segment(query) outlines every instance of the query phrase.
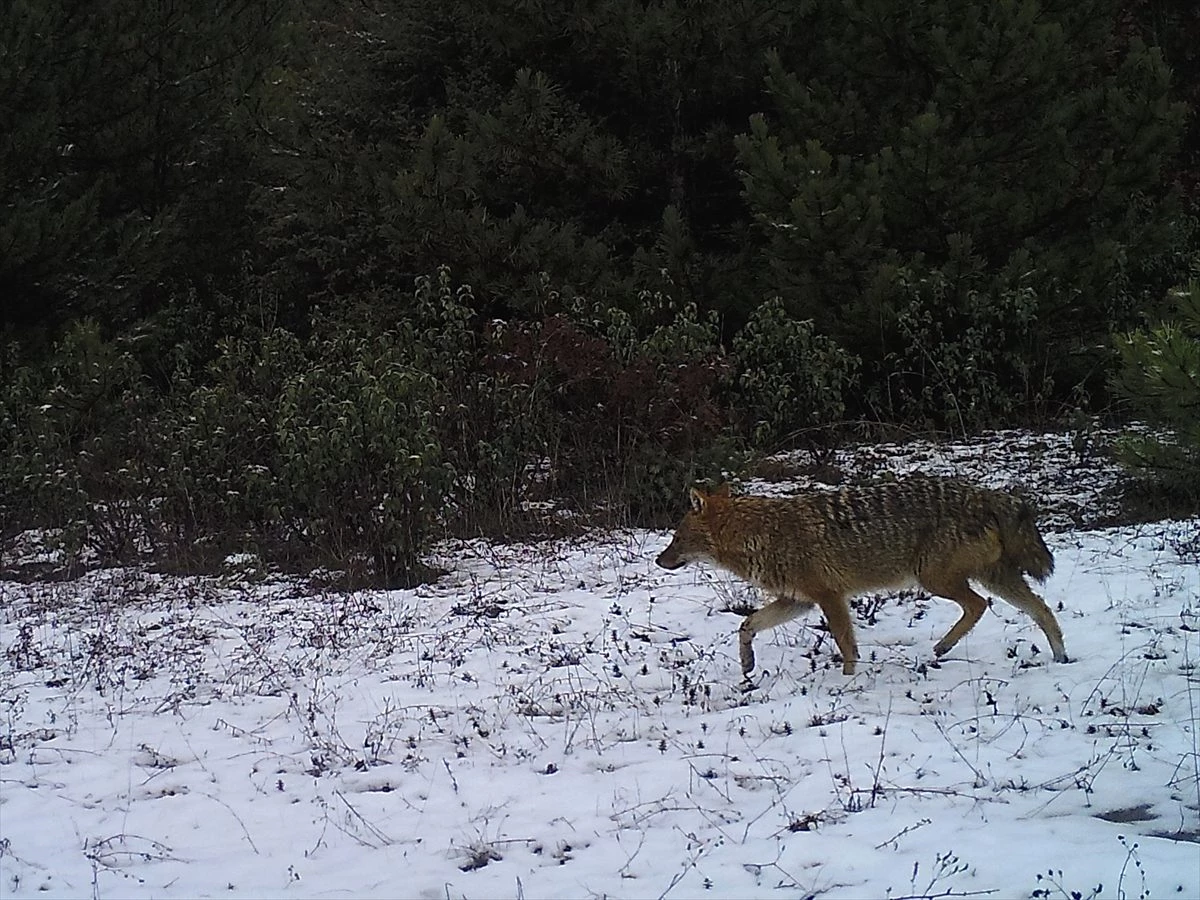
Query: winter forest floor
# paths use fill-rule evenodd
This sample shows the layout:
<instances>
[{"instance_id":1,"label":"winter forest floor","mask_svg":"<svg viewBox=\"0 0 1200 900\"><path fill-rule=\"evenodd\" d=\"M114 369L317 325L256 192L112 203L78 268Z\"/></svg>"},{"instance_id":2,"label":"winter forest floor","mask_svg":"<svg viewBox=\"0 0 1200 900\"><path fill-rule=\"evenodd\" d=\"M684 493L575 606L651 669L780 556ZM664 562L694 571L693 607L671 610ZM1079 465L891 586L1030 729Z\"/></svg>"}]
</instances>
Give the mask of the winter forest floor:
<instances>
[{"instance_id":1,"label":"winter forest floor","mask_svg":"<svg viewBox=\"0 0 1200 900\"><path fill-rule=\"evenodd\" d=\"M1058 568L1041 591L1060 617L1072 663L1055 664L1031 620L998 603L946 659L934 663L931 646L958 615L955 605L911 591L856 601L860 674L844 678L816 613L759 638L755 689L741 689L734 609L762 598L732 577L697 566L670 573L653 566L667 533L628 530L533 544L445 543L433 561L448 574L417 590L336 592L260 571L244 556L213 577L180 577L142 568L96 570L69 581L0 582L0 895L7 897L892 897L1200 897L1200 519L1116 526L1118 471L1101 450L1106 437L998 432L965 444L872 445L842 452L831 462L842 472L954 474L995 486L1022 485L1038 503ZM806 483L807 460L796 454L766 461L744 491L787 493ZM11 571L33 551L27 543L1 563Z\"/></svg>"}]
</instances>

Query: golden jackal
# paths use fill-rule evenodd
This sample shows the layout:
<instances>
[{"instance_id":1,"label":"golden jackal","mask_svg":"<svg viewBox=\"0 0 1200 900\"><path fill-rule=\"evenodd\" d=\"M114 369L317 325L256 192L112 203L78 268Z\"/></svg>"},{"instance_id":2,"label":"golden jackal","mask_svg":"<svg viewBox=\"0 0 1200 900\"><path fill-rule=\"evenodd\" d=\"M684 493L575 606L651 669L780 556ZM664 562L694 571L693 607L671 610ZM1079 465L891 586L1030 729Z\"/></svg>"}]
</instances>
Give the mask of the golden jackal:
<instances>
[{"instance_id":1,"label":"golden jackal","mask_svg":"<svg viewBox=\"0 0 1200 900\"><path fill-rule=\"evenodd\" d=\"M657 565L672 570L694 561L708 561L757 585L777 598L745 619L740 628L740 656L744 675L754 669L753 637L783 623L816 605L821 609L843 658L843 674L853 674L859 656L847 597L871 590L917 584L931 593L953 600L963 608L961 618L933 648L938 657L946 653L977 623L988 604L970 585L971 579L1031 616L1044 633L1057 662L1067 662L1061 630L1049 606L1026 584L1025 573L1042 582L1053 570L1053 559L1036 526L1031 506L1016 496L952 480L916 477L885 484L829 492L813 491L790 498L732 497L726 484L710 494L692 488L691 505L668 547L657 557Z\"/></svg>"}]
</instances>

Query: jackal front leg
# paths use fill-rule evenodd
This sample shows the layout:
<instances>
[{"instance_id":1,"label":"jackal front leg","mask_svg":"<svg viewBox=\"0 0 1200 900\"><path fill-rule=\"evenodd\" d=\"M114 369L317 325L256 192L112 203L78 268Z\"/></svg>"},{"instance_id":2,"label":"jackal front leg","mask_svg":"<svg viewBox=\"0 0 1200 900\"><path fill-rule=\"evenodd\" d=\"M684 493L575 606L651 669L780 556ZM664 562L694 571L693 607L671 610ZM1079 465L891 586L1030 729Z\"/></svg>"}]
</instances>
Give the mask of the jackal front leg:
<instances>
[{"instance_id":1,"label":"jackal front leg","mask_svg":"<svg viewBox=\"0 0 1200 900\"><path fill-rule=\"evenodd\" d=\"M855 674L859 653L849 605L846 597L835 593L831 593L816 599L826 619L827 624L843 659L843 674L848 676Z\"/></svg>"},{"instance_id":2,"label":"jackal front leg","mask_svg":"<svg viewBox=\"0 0 1200 900\"><path fill-rule=\"evenodd\" d=\"M755 666L755 656L752 643L754 635L750 615L743 620L739 630L739 643L740 659L744 678L748 678Z\"/></svg>"},{"instance_id":3,"label":"jackal front leg","mask_svg":"<svg viewBox=\"0 0 1200 900\"><path fill-rule=\"evenodd\" d=\"M741 624L739 631L739 643L740 657L744 678L755 668L755 656L753 648L753 640L756 634L771 629L800 615L811 607L811 601L799 601L788 598L779 598L746 617Z\"/></svg>"}]
</instances>

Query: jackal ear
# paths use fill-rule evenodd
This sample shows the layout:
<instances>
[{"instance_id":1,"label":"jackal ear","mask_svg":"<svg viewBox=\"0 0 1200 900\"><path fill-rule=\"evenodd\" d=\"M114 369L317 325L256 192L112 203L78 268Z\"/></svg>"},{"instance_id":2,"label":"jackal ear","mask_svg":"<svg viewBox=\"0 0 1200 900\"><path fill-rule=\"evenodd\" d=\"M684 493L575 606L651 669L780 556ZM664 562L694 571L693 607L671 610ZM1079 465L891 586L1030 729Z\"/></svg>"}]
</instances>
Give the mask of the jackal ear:
<instances>
[{"instance_id":1,"label":"jackal ear","mask_svg":"<svg viewBox=\"0 0 1200 900\"><path fill-rule=\"evenodd\" d=\"M708 498L699 488L692 487L689 492L689 496L692 508L697 513L702 513Z\"/></svg>"}]
</instances>

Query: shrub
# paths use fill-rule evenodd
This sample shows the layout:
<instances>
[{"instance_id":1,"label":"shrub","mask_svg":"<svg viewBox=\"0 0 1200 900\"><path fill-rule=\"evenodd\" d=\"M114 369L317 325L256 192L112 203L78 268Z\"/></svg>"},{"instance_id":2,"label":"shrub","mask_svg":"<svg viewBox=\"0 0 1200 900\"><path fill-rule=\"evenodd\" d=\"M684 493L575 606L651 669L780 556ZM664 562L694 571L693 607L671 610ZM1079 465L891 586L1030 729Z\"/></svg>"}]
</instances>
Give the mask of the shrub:
<instances>
[{"instance_id":1,"label":"shrub","mask_svg":"<svg viewBox=\"0 0 1200 900\"><path fill-rule=\"evenodd\" d=\"M306 343L280 328L259 336L225 339L201 383L184 396L182 391L167 415L169 432L176 437L158 457L164 495L158 520L163 529L180 528L180 538L254 543L270 557L340 567L385 587L410 584L424 577L420 556L426 546L435 510L443 509L451 482L435 429L439 384L421 364L421 353L405 329L367 336L341 324L323 323Z\"/></svg>"},{"instance_id":2,"label":"shrub","mask_svg":"<svg viewBox=\"0 0 1200 900\"><path fill-rule=\"evenodd\" d=\"M721 394L728 367L718 348L715 317L700 316L693 304L676 306L667 295L643 293L634 312L596 306L577 296L568 304L569 314L550 316L538 322L506 327L501 344L493 349L491 364L500 376L520 388L527 402L520 415L539 436L544 490L589 516L611 523L661 525L675 518L685 486L700 477L719 476L735 457L739 444L726 429L727 417Z\"/></svg>"},{"instance_id":3,"label":"shrub","mask_svg":"<svg viewBox=\"0 0 1200 900\"><path fill-rule=\"evenodd\" d=\"M93 323L74 328L42 367L21 367L5 356L6 384L0 394L0 483L6 520L62 529L71 550L92 549L106 562L149 551L188 566L234 549L255 549L274 562L339 569L381 585L409 584L427 575L420 559L431 538L451 530L505 536L538 518L536 498L563 501L594 522L663 524L675 517L685 485L702 477L722 477L741 445L729 429L725 391L731 367L718 346L716 320L661 294L642 294L633 313L573 302L572 313L529 322L478 321L470 286L456 284L445 268L416 280L413 294L395 299L390 325L381 327L382 298L363 304L371 319L315 320L308 338L279 327L246 326L218 340L206 364L179 354L167 366L135 338L105 341ZM162 366L155 381L144 376L142 357Z\"/></svg>"},{"instance_id":4,"label":"shrub","mask_svg":"<svg viewBox=\"0 0 1200 900\"><path fill-rule=\"evenodd\" d=\"M536 480L535 463L544 456L547 424L542 414L539 388L529 380L529 372L512 365L505 348L524 325L496 320L476 323L474 311L475 299L470 285L455 285L449 269L442 266L435 275L416 278L411 326L413 344L421 348L424 368L437 378L440 397L435 427L447 467L453 471L452 500L444 518L455 530L504 535L526 526L528 493Z\"/></svg>"},{"instance_id":5,"label":"shrub","mask_svg":"<svg viewBox=\"0 0 1200 900\"><path fill-rule=\"evenodd\" d=\"M800 434L814 435L843 418L846 407L846 394L856 383L859 360L826 336L816 333L812 320L798 320L788 314L781 299L775 298L761 303L732 342L736 371L733 392L738 409L748 422L756 445L772 448L794 440Z\"/></svg>"},{"instance_id":6,"label":"shrub","mask_svg":"<svg viewBox=\"0 0 1200 900\"><path fill-rule=\"evenodd\" d=\"M369 553L375 582L391 586L405 585L421 575L420 554L425 548L433 512L444 507L451 482L435 427L437 379L417 367L413 345L394 335L372 337L337 332L314 341L307 371L295 372L285 382L274 422L279 486L291 505L297 530L342 560L355 551Z\"/></svg>"},{"instance_id":7,"label":"shrub","mask_svg":"<svg viewBox=\"0 0 1200 900\"><path fill-rule=\"evenodd\" d=\"M142 434L154 409L140 367L131 353L121 344L104 340L95 322L84 320L71 327L42 368L12 365L11 377L0 401L0 421L3 425L0 452L6 514L21 527L53 528L71 558L86 550L108 563L132 556L140 542L137 499L144 491L146 473L131 450L137 435Z\"/></svg>"},{"instance_id":8,"label":"shrub","mask_svg":"<svg viewBox=\"0 0 1200 900\"><path fill-rule=\"evenodd\" d=\"M885 297L883 327L887 347L881 369L872 380L875 406L888 418L916 420L932 426L950 425L965 433L1040 404L1050 386L1031 369L1039 300L1027 277L1006 277L989 281L973 271L971 255L967 251L954 267L932 268L909 266L892 269L877 288Z\"/></svg>"},{"instance_id":9,"label":"shrub","mask_svg":"<svg viewBox=\"0 0 1200 900\"><path fill-rule=\"evenodd\" d=\"M86 322L69 331L43 373L21 368L0 401L5 443L3 472L6 506L23 509L22 524L62 529L68 551L93 551L104 563L149 550L186 559L201 541L219 549L252 544L274 559L337 565L359 571L380 585L407 584L423 576L420 558L437 512L444 508L452 484L435 428L441 386L423 363L421 347L408 327L370 337L329 323L305 343L282 329L221 340L217 355L197 380L181 368L162 395L152 396L133 356L120 342L105 342L94 325Z\"/></svg>"},{"instance_id":10,"label":"shrub","mask_svg":"<svg viewBox=\"0 0 1200 900\"><path fill-rule=\"evenodd\" d=\"M161 429L171 439L152 452L158 482L163 494L157 521L159 534L173 552L184 552L199 540L224 545L266 542L290 505L279 491L274 424L286 380L306 370L307 362L301 341L284 330L276 329L264 334L249 333L219 340L215 357L196 380L181 372L173 379L167 404L162 414Z\"/></svg>"}]
</instances>

